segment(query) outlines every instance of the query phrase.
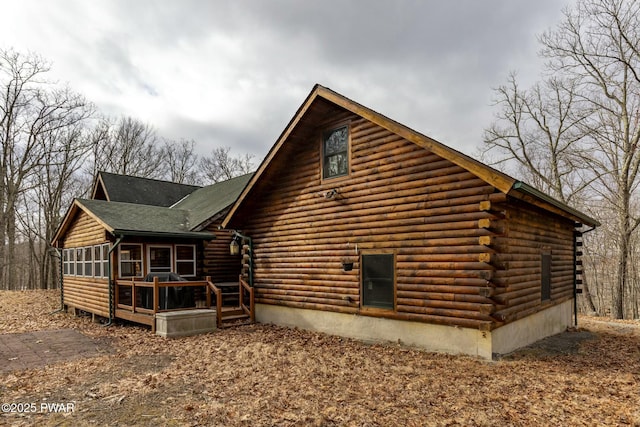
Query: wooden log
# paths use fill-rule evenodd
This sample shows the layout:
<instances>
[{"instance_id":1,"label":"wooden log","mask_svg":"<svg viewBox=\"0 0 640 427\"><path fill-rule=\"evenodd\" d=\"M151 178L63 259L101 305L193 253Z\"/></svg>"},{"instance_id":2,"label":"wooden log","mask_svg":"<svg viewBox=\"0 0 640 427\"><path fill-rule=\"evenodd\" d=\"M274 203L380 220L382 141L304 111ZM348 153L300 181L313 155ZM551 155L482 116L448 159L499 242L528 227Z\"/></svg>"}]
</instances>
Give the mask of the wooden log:
<instances>
[{"instance_id":1,"label":"wooden log","mask_svg":"<svg viewBox=\"0 0 640 427\"><path fill-rule=\"evenodd\" d=\"M320 282L326 285L313 285L301 284L297 285L293 284L282 284L275 281L272 283L267 283L261 282L259 288L257 288L261 293L263 289L270 290L268 289L279 290L284 292L295 291L303 291L315 293L327 293L351 295L357 295L359 292L359 284L357 283L353 286L333 286L327 283L329 282Z\"/></svg>"},{"instance_id":2,"label":"wooden log","mask_svg":"<svg viewBox=\"0 0 640 427\"><path fill-rule=\"evenodd\" d=\"M459 310L483 312L486 314L493 312L495 309L492 303L486 304L480 304L476 303L453 301L421 299L403 298L397 297L397 305L420 307L426 307Z\"/></svg>"},{"instance_id":3,"label":"wooden log","mask_svg":"<svg viewBox=\"0 0 640 427\"><path fill-rule=\"evenodd\" d=\"M465 293L477 294L477 288L482 287L493 286L493 283L486 279L480 278L441 277L435 277L409 276L398 274L398 289L419 290L428 286L434 286L435 292L442 292ZM471 290L465 291L462 290L470 287ZM447 286L453 286L451 289L447 289Z\"/></svg>"},{"instance_id":4,"label":"wooden log","mask_svg":"<svg viewBox=\"0 0 640 427\"><path fill-rule=\"evenodd\" d=\"M443 293L431 292L415 291L397 290L397 298L406 298L418 300L422 300L427 299L431 300L463 302L481 304L493 304L494 302L490 299L481 295L467 294L461 294Z\"/></svg>"},{"instance_id":5,"label":"wooden log","mask_svg":"<svg viewBox=\"0 0 640 427\"><path fill-rule=\"evenodd\" d=\"M486 281L491 280L493 274L493 270L419 270L399 268L397 270L397 276L408 277L426 277L449 278L472 278L483 279Z\"/></svg>"},{"instance_id":6,"label":"wooden log","mask_svg":"<svg viewBox=\"0 0 640 427\"><path fill-rule=\"evenodd\" d=\"M476 311L460 310L426 307L403 305L398 304L397 308L398 312L414 313L460 319L467 319L485 321L491 321L491 316Z\"/></svg>"},{"instance_id":7,"label":"wooden log","mask_svg":"<svg viewBox=\"0 0 640 427\"><path fill-rule=\"evenodd\" d=\"M373 241L380 240L409 240L417 238L423 239L438 238L447 238L473 236L479 236L489 233L489 231L467 226L476 225L474 221L462 223L424 224L401 224L389 225L385 227L374 224L352 224L351 228L347 227L333 231L331 226L315 228L311 234L309 229L295 230L290 233L279 232L275 235L255 236L256 240L263 244L275 242L286 242L290 244L302 243L306 244L313 241L324 240L328 241L338 239L345 245L344 238L366 237Z\"/></svg>"},{"instance_id":8,"label":"wooden log","mask_svg":"<svg viewBox=\"0 0 640 427\"><path fill-rule=\"evenodd\" d=\"M359 312L359 308L347 301L343 300L334 300L320 299L317 301L310 299L298 298L300 297L283 299L263 298L258 294L256 297L256 303L261 303L266 304L308 309L326 311L342 312L343 313L354 314Z\"/></svg>"},{"instance_id":9,"label":"wooden log","mask_svg":"<svg viewBox=\"0 0 640 427\"><path fill-rule=\"evenodd\" d=\"M480 295L480 291L483 287L478 286L452 285L438 285L430 284L410 285L405 284L401 285L398 285L398 290L412 291L416 291L428 293L430 292L437 293L447 293L463 295L465 294L470 295Z\"/></svg>"},{"instance_id":10,"label":"wooden log","mask_svg":"<svg viewBox=\"0 0 640 427\"><path fill-rule=\"evenodd\" d=\"M492 238L492 236L480 236L478 239L478 243L481 245L487 246L491 246L493 241Z\"/></svg>"}]
</instances>

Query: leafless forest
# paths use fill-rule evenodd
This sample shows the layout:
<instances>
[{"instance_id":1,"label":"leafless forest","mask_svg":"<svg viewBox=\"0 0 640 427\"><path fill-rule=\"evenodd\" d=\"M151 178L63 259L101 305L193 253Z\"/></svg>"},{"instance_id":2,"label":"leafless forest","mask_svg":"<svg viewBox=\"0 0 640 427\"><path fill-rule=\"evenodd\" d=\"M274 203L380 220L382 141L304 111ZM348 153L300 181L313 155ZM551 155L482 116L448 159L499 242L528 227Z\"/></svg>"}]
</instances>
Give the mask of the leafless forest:
<instances>
[{"instance_id":1,"label":"leafless forest","mask_svg":"<svg viewBox=\"0 0 640 427\"><path fill-rule=\"evenodd\" d=\"M617 318L640 318L640 204L638 197L640 162L640 4L625 0L582 0L566 12L560 24L539 36L540 54L546 61L539 81L530 87L522 87L515 72L494 93L495 122L488 124L479 152L483 160L598 219L603 225L584 234L584 272L580 308L585 312ZM72 198L86 195L97 170L189 183L208 184L251 170L253 157L233 155L229 148L217 148L205 157L194 152L195 141L164 139L150 126L132 117L103 117L87 99L67 87L47 80L49 64L36 54L0 49L0 139L2 151L0 162L0 289L56 288L57 284L56 252L47 245Z\"/></svg>"}]
</instances>

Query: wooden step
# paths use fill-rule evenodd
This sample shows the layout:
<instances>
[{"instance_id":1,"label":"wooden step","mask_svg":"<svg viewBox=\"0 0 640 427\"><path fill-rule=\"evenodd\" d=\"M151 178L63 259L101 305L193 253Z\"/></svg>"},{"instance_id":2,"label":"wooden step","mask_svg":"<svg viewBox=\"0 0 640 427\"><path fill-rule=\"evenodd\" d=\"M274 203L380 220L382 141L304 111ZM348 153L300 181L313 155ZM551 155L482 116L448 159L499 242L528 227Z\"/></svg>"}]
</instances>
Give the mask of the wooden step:
<instances>
[{"instance_id":1,"label":"wooden step","mask_svg":"<svg viewBox=\"0 0 640 427\"><path fill-rule=\"evenodd\" d=\"M221 314L223 319L233 316L242 315L246 315L244 311L242 308L235 306L237 307L222 307L222 314Z\"/></svg>"}]
</instances>

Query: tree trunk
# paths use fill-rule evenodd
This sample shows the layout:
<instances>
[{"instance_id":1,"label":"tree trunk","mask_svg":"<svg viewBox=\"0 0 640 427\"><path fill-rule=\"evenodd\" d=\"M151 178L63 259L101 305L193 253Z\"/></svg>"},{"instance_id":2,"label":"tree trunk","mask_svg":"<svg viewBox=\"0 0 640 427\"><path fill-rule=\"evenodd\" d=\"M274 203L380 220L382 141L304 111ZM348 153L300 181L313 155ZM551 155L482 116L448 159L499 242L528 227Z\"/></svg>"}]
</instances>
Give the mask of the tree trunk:
<instances>
[{"instance_id":1,"label":"tree trunk","mask_svg":"<svg viewBox=\"0 0 640 427\"><path fill-rule=\"evenodd\" d=\"M583 271L582 277L583 287L582 285L583 291L583 298L588 310L588 314L598 313L591 294L589 289L587 276Z\"/></svg>"}]
</instances>

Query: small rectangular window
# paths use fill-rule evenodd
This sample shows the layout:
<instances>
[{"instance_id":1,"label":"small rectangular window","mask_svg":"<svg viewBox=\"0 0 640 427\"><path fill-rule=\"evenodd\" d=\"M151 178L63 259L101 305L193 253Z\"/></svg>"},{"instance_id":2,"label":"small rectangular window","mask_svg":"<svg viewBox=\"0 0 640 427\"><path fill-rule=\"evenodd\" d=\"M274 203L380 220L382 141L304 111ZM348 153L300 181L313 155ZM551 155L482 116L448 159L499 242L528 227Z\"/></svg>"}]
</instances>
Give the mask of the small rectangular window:
<instances>
[{"instance_id":1,"label":"small rectangular window","mask_svg":"<svg viewBox=\"0 0 640 427\"><path fill-rule=\"evenodd\" d=\"M102 272L101 251L101 246L99 245L95 245L97 246L93 246L93 250L94 254L93 259L94 265L93 269L94 277L103 277Z\"/></svg>"},{"instance_id":2,"label":"small rectangular window","mask_svg":"<svg viewBox=\"0 0 640 427\"><path fill-rule=\"evenodd\" d=\"M84 262L83 264L84 256L84 252L82 248L77 248L75 249L76 257L76 275L79 276L83 276L84 274Z\"/></svg>"},{"instance_id":3,"label":"small rectangular window","mask_svg":"<svg viewBox=\"0 0 640 427\"><path fill-rule=\"evenodd\" d=\"M74 274L75 276L75 249L70 249L68 250L69 262L69 275L73 276Z\"/></svg>"},{"instance_id":4,"label":"small rectangular window","mask_svg":"<svg viewBox=\"0 0 640 427\"><path fill-rule=\"evenodd\" d=\"M194 245L176 245L176 267L177 273L181 276L187 277L196 275L196 251Z\"/></svg>"},{"instance_id":5,"label":"small rectangular window","mask_svg":"<svg viewBox=\"0 0 640 427\"><path fill-rule=\"evenodd\" d=\"M363 307L367 307L387 309L394 309L395 285L395 259L393 254L362 254L362 303Z\"/></svg>"},{"instance_id":6,"label":"small rectangular window","mask_svg":"<svg viewBox=\"0 0 640 427\"><path fill-rule=\"evenodd\" d=\"M348 175L349 165L349 137L348 126L344 126L325 133L323 139L323 179L331 178Z\"/></svg>"},{"instance_id":7,"label":"small rectangular window","mask_svg":"<svg viewBox=\"0 0 640 427\"><path fill-rule=\"evenodd\" d=\"M63 274L64 275L68 275L69 273L69 250L67 249L63 249L62 254Z\"/></svg>"},{"instance_id":8,"label":"small rectangular window","mask_svg":"<svg viewBox=\"0 0 640 427\"><path fill-rule=\"evenodd\" d=\"M108 278L109 276L109 253L110 245L111 244L108 243L101 245L102 251L102 277Z\"/></svg>"},{"instance_id":9,"label":"small rectangular window","mask_svg":"<svg viewBox=\"0 0 640 427\"><path fill-rule=\"evenodd\" d=\"M541 263L541 301L551 300L551 262L552 260L550 251L542 254Z\"/></svg>"},{"instance_id":10,"label":"small rectangular window","mask_svg":"<svg viewBox=\"0 0 640 427\"><path fill-rule=\"evenodd\" d=\"M142 277L143 273L142 268L142 245L138 244L121 244L119 248L119 277Z\"/></svg>"},{"instance_id":11,"label":"small rectangular window","mask_svg":"<svg viewBox=\"0 0 640 427\"><path fill-rule=\"evenodd\" d=\"M85 247L84 250L84 275L89 277L93 276L93 247Z\"/></svg>"}]
</instances>

